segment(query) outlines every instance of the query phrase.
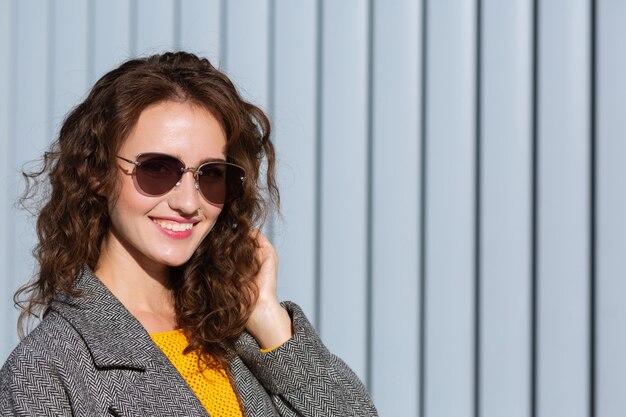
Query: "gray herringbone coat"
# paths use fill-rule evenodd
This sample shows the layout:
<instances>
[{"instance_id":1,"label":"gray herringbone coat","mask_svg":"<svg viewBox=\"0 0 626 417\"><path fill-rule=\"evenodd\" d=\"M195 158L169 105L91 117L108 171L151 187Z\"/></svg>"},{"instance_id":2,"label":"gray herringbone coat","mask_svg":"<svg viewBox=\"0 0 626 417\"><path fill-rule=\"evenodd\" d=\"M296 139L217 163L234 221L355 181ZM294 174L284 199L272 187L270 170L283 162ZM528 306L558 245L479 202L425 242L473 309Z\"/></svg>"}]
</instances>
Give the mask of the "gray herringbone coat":
<instances>
[{"instance_id":1,"label":"gray herringbone coat","mask_svg":"<svg viewBox=\"0 0 626 417\"><path fill-rule=\"evenodd\" d=\"M88 269L77 278L76 287L86 295L79 299L62 294L53 303L45 318L12 353L0 372L0 416L208 416L207 412L181 376L151 339L142 326ZM285 303L293 319L295 335L290 341L272 352L261 353L255 339L244 333L236 344L237 356L233 359L230 374L245 415L249 417L280 416L376 416L376 411L360 381L342 361L328 352L300 309L295 304Z\"/></svg>"}]
</instances>

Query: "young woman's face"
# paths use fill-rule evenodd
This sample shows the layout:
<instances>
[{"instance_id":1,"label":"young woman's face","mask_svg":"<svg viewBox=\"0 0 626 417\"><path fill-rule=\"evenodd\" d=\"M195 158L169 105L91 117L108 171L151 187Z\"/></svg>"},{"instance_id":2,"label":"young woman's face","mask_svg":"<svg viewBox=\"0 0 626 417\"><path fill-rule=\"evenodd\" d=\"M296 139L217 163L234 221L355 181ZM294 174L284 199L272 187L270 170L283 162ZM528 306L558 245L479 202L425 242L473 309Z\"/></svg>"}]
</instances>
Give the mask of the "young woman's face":
<instances>
[{"instance_id":1,"label":"young woman's face","mask_svg":"<svg viewBox=\"0 0 626 417\"><path fill-rule=\"evenodd\" d=\"M118 199L110 203L111 226L106 247L120 252L122 256L130 255L141 264L152 267L181 265L189 259L214 225L223 206L210 203L202 197L196 187L193 173L188 171L183 174L180 184L161 196L149 196L139 190L131 173L134 167L132 163L119 159L120 172L119 179L120 183ZM134 161L139 154L156 153L171 155L181 160L188 167L197 167L206 161L226 159L225 151L226 139L221 125L212 114L203 108L189 103L167 101L147 107L141 114L134 128L119 150L118 156Z\"/></svg>"}]
</instances>

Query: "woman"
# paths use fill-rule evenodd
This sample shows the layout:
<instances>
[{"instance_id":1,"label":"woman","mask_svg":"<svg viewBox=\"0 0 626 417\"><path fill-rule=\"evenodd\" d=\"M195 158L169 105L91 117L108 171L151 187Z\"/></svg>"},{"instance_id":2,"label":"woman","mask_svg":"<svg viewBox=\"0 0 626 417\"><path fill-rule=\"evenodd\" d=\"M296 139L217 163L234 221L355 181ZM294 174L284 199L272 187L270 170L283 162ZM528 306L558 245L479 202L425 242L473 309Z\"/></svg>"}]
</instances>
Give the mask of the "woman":
<instances>
[{"instance_id":1,"label":"woman","mask_svg":"<svg viewBox=\"0 0 626 417\"><path fill-rule=\"evenodd\" d=\"M368 416L377 414L366 391L352 371L325 348L300 309L293 303L279 303L276 296L277 257L270 243L256 229L267 205L260 191L262 182L271 201L279 202L274 177L274 156L268 119L260 109L242 100L228 78L204 60L183 51L131 60L105 75L95 85L86 99L69 114L52 149L45 156L42 171L27 176L39 183L44 175L51 186L37 222L39 243L35 251L40 268L36 279L16 294L25 300L20 321L32 315L43 315L43 320L15 349L0 372L0 415L39 416ZM261 160L266 159L266 178L259 178Z\"/></svg>"}]
</instances>

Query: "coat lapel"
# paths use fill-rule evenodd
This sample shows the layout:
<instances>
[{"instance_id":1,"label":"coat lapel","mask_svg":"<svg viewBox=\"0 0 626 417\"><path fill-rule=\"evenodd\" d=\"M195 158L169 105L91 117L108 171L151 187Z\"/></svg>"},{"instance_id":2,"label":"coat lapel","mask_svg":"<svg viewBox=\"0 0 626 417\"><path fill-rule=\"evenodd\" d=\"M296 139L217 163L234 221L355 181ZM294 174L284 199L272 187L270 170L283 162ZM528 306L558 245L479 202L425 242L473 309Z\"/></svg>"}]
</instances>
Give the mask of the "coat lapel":
<instances>
[{"instance_id":1,"label":"coat lapel","mask_svg":"<svg viewBox=\"0 0 626 417\"><path fill-rule=\"evenodd\" d=\"M49 310L57 312L81 335L92 357L94 366L98 370L116 369L137 371L148 379L145 387L129 385L138 391L144 390L147 396L149 391L157 402L170 396L175 391L176 406L190 416L208 416L207 412L191 389L171 363L154 343L143 327L95 275L89 268L85 267L76 279L74 287L80 293L80 297L73 297L64 293L58 293ZM132 410L137 404L113 404L111 409L120 415L127 415L124 410ZM166 390L161 399L158 394Z\"/></svg>"},{"instance_id":2,"label":"coat lapel","mask_svg":"<svg viewBox=\"0 0 626 417\"><path fill-rule=\"evenodd\" d=\"M264 417L280 417L273 404L268 394L239 357L235 356L231 361L230 377L240 400L243 410L245 416Z\"/></svg>"},{"instance_id":3,"label":"coat lapel","mask_svg":"<svg viewBox=\"0 0 626 417\"><path fill-rule=\"evenodd\" d=\"M79 291L81 297L73 297L64 293L59 293L51 305L50 309L59 313L70 323L83 338L92 356L96 368L107 368L122 367L144 371L153 358L155 347L144 328L88 268L84 268L75 281L75 289Z\"/></svg>"}]
</instances>

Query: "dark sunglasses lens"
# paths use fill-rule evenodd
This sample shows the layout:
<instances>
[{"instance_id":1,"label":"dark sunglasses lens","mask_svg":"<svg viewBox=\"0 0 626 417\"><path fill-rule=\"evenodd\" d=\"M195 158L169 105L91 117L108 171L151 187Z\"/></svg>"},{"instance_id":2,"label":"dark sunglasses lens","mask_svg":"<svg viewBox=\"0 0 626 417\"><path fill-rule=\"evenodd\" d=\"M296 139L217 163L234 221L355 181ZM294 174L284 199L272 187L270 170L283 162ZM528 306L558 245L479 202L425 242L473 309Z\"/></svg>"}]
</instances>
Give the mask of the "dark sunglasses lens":
<instances>
[{"instance_id":1,"label":"dark sunglasses lens","mask_svg":"<svg viewBox=\"0 0 626 417\"><path fill-rule=\"evenodd\" d=\"M184 165L178 159L164 155L148 155L143 155L138 158L139 165L136 168L136 177L137 183L143 192L150 195L161 195L167 192L173 188L179 180Z\"/></svg>"},{"instance_id":2,"label":"dark sunglasses lens","mask_svg":"<svg viewBox=\"0 0 626 417\"><path fill-rule=\"evenodd\" d=\"M244 171L238 166L220 163L209 163L200 167L199 171L198 180L200 190L205 198L209 201L215 204L221 204L231 201L236 198L241 194Z\"/></svg>"}]
</instances>

